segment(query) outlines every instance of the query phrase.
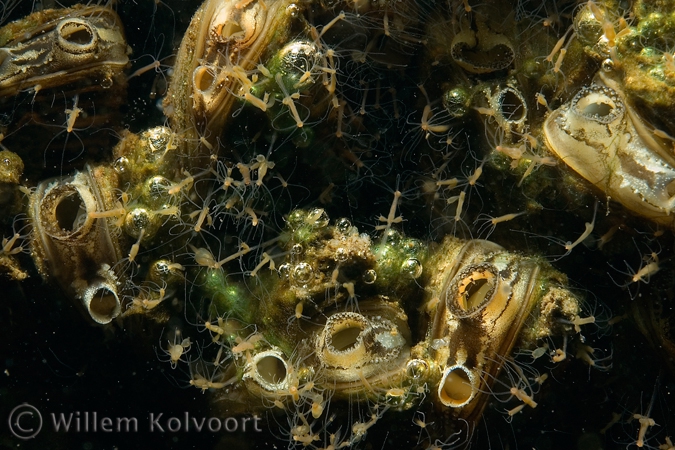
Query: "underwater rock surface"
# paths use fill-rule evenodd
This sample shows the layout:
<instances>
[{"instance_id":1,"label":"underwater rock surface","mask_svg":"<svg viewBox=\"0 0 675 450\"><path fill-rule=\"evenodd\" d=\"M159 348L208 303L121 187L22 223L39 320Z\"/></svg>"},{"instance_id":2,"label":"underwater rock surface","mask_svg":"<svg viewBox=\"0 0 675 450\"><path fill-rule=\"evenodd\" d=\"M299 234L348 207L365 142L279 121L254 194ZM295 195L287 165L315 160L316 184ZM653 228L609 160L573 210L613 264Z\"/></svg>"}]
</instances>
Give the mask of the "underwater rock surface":
<instances>
[{"instance_id":1,"label":"underwater rock surface","mask_svg":"<svg viewBox=\"0 0 675 450\"><path fill-rule=\"evenodd\" d=\"M2 248L0 258L7 307L4 315L2 414L11 431L0 439L7 447L59 448L150 445L177 448L580 448L672 447L674 438L673 227L675 185L675 134L670 96L674 86L672 7L661 2L487 1L319 2L207 0L200 6L177 1L78 6L35 11L21 2L8 3L2 15L0 76ZM13 408L27 402L42 413L41 431L24 442ZM23 425L38 430L34 412Z\"/></svg>"}]
</instances>

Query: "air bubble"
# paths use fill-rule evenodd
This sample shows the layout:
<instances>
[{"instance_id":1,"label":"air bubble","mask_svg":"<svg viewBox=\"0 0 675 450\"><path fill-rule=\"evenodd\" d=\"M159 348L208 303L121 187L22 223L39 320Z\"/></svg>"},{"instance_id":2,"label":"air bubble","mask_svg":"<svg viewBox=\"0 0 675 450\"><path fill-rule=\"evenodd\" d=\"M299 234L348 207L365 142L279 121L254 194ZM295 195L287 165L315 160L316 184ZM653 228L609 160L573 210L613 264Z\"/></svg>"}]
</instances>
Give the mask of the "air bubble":
<instances>
[{"instance_id":1,"label":"air bubble","mask_svg":"<svg viewBox=\"0 0 675 450\"><path fill-rule=\"evenodd\" d=\"M314 275L312 267L307 263L302 262L296 265L293 269L292 274L292 278L294 282L301 285L305 285L311 281Z\"/></svg>"},{"instance_id":2,"label":"air bubble","mask_svg":"<svg viewBox=\"0 0 675 450\"><path fill-rule=\"evenodd\" d=\"M411 255L415 254L419 254L424 251L424 246L420 240L414 239L408 239L403 243L403 248L406 253Z\"/></svg>"},{"instance_id":3,"label":"air bubble","mask_svg":"<svg viewBox=\"0 0 675 450\"><path fill-rule=\"evenodd\" d=\"M302 210L296 210L291 212L286 220L290 228L295 231L304 223L306 216L306 212Z\"/></svg>"},{"instance_id":4,"label":"air bubble","mask_svg":"<svg viewBox=\"0 0 675 450\"><path fill-rule=\"evenodd\" d=\"M123 174L127 172L130 166L130 163L127 157L118 157L113 163L113 169L119 174Z\"/></svg>"},{"instance_id":5,"label":"air bubble","mask_svg":"<svg viewBox=\"0 0 675 450\"><path fill-rule=\"evenodd\" d=\"M336 229L341 233L344 234L348 233L352 226L350 221L349 220L349 219L343 217L338 219L335 224Z\"/></svg>"},{"instance_id":6,"label":"air bubble","mask_svg":"<svg viewBox=\"0 0 675 450\"><path fill-rule=\"evenodd\" d=\"M363 277L363 282L367 284L374 284L377 278L377 273L374 269L369 269L364 272Z\"/></svg>"},{"instance_id":7,"label":"air bubble","mask_svg":"<svg viewBox=\"0 0 675 450\"><path fill-rule=\"evenodd\" d=\"M302 244L297 243L299 244L294 244L291 249L291 256L293 257L301 256L304 250Z\"/></svg>"},{"instance_id":8,"label":"air bubble","mask_svg":"<svg viewBox=\"0 0 675 450\"><path fill-rule=\"evenodd\" d=\"M609 58L607 59L606 59L602 62L601 67L604 72L610 73L614 71L615 66L613 61Z\"/></svg>"},{"instance_id":9,"label":"air bubble","mask_svg":"<svg viewBox=\"0 0 675 450\"><path fill-rule=\"evenodd\" d=\"M170 196L168 192L172 185L171 181L166 178L158 175L151 178L147 181L147 195L150 200L155 202L168 200Z\"/></svg>"},{"instance_id":10,"label":"air bubble","mask_svg":"<svg viewBox=\"0 0 675 450\"><path fill-rule=\"evenodd\" d=\"M279 266L277 270L278 273L280 278L285 280L289 279L291 267L289 263L284 263Z\"/></svg>"},{"instance_id":11,"label":"air bubble","mask_svg":"<svg viewBox=\"0 0 675 450\"><path fill-rule=\"evenodd\" d=\"M385 231L385 241L390 244L393 245L399 245L401 241L402 237L400 233L397 230L391 229Z\"/></svg>"},{"instance_id":12,"label":"air bubble","mask_svg":"<svg viewBox=\"0 0 675 450\"><path fill-rule=\"evenodd\" d=\"M313 208L309 213L306 219L307 224L314 227L318 228L322 228L326 227L329 223L329 217L323 208Z\"/></svg>"},{"instance_id":13,"label":"air bubble","mask_svg":"<svg viewBox=\"0 0 675 450\"><path fill-rule=\"evenodd\" d=\"M408 362L406 369L406 375L410 378L417 380L425 376L429 368L428 364L424 360L418 359L413 359Z\"/></svg>"},{"instance_id":14,"label":"air bubble","mask_svg":"<svg viewBox=\"0 0 675 450\"><path fill-rule=\"evenodd\" d=\"M411 258L403 262L401 267L401 271L409 275L415 279L419 277L422 273L423 269L422 265L417 259Z\"/></svg>"},{"instance_id":15,"label":"air bubble","mask_svg":"<svg viewBox=\"0 0 675 450\"><path fill-rule=\"evenodd\" d=\"M348 258L348 253L346 249L342 247L340 247L336 250L335 255L335 260L339 262L343 262L347 260Z\"/></svg>"},{"instance_id":16,"label":"air bubble","mask_svg":"<svg viewBox=\"0 0 675 450\"><path fill-rule=\"evenodd\" d=\"M152 224L150 212L146 208L136 207L127 213L124 220L124 229L127 234L137 239L143 231L148 236L151 232Z\"/></svg>"},{"instance_id":17,"label":"air bubble","mask_svg":"<svg viewBox=\"0 0 675 450\"><path fill-rule=\"evenodd\" d=\"M287 12L290 16L290 17L294 18L298 17L299 13L299 8L295 3L291 4L287 7Z\"/></svg>"}]
</instances>

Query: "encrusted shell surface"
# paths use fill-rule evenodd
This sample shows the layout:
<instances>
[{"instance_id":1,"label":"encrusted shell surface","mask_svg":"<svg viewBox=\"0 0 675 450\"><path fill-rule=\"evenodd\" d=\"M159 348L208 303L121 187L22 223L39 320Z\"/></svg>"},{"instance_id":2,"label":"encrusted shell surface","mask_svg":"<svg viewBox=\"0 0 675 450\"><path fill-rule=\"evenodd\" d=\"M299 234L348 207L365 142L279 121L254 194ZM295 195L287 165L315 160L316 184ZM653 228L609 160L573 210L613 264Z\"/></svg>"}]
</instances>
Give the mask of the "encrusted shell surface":
<instances>
[{"instance_id":1,"label":"encrusted shell surface","mask_svg":"<svg viewBox=\"0 0 675 450\"><path fill-rule=\"evenodd\" d=\"M649 131L627 102L617 83L607 76L600 76L593 85L583 88L571 101L549 115L544 125L544 134L547 147L573 170L601 190L610 198L619 202L634 213L671 227L675 224L673 210L675 206L675 160L653 134Z\"/></svg>"}]
</instances>

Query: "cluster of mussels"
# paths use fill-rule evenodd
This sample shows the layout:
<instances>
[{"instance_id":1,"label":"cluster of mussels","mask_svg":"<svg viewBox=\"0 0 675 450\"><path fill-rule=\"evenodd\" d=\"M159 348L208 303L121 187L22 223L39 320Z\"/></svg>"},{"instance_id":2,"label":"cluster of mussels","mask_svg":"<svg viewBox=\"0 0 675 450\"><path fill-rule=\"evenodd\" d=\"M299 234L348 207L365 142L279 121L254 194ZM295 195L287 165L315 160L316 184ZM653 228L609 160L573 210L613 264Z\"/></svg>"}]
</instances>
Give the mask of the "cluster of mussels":
<instances>
[{"instance_id":1,"label":"cluster of mussels","mask_svg":"<svg viewBox=\"0 0 675 450\"><path fill-rule=\"evenodd\" d=\"M489 402L502 404L508 420L537 406L536 395L547 376L532 365L545 360L542 370L555 370L575 358L599 370L609 369L611 349L595 350L586 340L608 323L556 268L582 250L629 262L626 274L612 266L590 269L628 301L631 318L667 358L675 356L669 286L645 300L638 287L668 270L668 261L643 243L658 238L669 249L675 216L675 54L675 3L668 1L514 1L206 0L192 17L170 69L159 59L131 73L130 52L120 18L110 6L84 5L35 12L0 28L0 106L3 110L0 195L5 231L0 252L0 269L17 281L36 271L80 305L87 320L103 325L141 319L168 327L160 352L172 367L184 367L189 384L210 394L214 410L235 413L268 412L289 418L279 427L289 446L338 449L360 445L379 420L398 411L418 411L419 447L444 448L465 445ZM152 96L159 94L163 118L147 118L125 104L127 85L154 73ZM648 411L633 414L636 446L643 446L655 424ZM656 441L672 449L663 435Z\"/></svg>"}]
</instances>

